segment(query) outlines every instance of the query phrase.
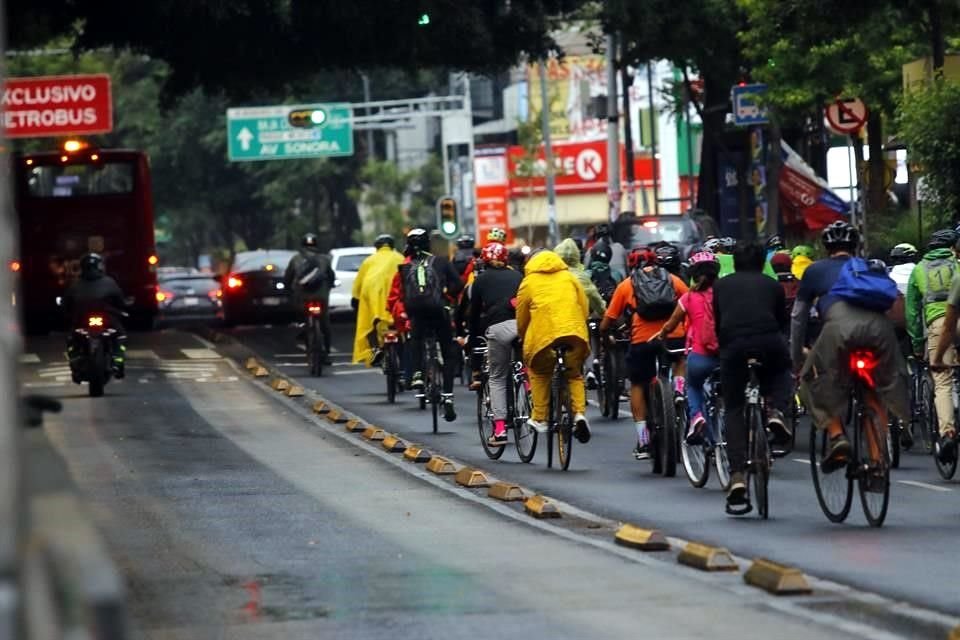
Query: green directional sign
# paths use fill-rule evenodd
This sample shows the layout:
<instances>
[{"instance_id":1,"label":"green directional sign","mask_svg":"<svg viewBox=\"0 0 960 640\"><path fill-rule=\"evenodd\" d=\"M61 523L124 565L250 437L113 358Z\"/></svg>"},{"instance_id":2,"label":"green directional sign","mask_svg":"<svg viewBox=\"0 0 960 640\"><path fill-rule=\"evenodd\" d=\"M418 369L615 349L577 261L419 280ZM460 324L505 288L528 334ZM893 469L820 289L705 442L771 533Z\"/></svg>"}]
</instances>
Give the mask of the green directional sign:
<instances>
[{"instance_id":1,"label":"green directional sign","mask_svg":"<svg viewBox=\"0 0 960 640\"><path fill-rule=\"evenodd\" d=\"M291 105L263 107L232 108L227 110L227 126L228 156L231 161L249 161L346 156L353 155L352 107L347 103Z\"/></svg>"}]
</instances>

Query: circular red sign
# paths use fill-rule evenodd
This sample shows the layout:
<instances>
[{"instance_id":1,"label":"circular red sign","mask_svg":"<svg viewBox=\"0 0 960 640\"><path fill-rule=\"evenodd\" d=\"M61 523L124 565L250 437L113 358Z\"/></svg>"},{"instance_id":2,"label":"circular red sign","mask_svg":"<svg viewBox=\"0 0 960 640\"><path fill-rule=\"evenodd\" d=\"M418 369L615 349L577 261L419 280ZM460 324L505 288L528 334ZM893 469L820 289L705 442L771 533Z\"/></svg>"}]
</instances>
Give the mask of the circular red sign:
<instances>
[{"instance_id":1,"label":"circular red sign","mask_svg":"<svg viewBox=\"0 0 960 640\"><path fill-rule=\"evenodd\" d=\"M857 98L840 99L828 105L825 110L825 115L830 128L840 134L855 134L865 125L869 114L867 107L863 101Z\"/></svg>"}]
</instances>

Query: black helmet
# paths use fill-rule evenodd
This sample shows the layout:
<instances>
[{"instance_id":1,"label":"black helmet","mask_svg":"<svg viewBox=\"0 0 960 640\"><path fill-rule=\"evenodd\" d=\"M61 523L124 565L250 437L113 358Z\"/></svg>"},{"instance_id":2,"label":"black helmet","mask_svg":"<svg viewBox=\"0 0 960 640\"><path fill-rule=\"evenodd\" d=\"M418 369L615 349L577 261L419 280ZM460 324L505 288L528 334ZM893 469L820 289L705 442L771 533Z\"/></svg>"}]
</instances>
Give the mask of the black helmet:
<instances>
[{"instance_id":1,"label":"black helmet","mask_svg":"<svg viewBox=\"0 0 960 640\"><path fill-rule=\"evenodd\" d=\"M957 240L957 234L951 229L941 229L933 232L928 242L928 249L937 249L953 247Z\"/></svg>"},{"instance_id":2,"label":"black helmet","mask_svg":"<svg viewBox=\"0 0 960 640\"><path fill-rule=\"evenodd\" d=\"M408 247L417 251L428 251L430 247L430 240L428 232L424 229L420 228L414 228L408 232L406 237Z\"/></svg>"},{"instance_id":3,"label":"black helmet","mask_svg":"<svg viewBox=\"0 0 960 640\"><path fill-rule=\"evenodd\" d=\"M736 239L729 236L727 236L720 239L720 249L727 253L732 253L736 247L737 243Z\"/></svg>"},{"instance_id":4,"label":"black helmet","mask_svg":"<svg viewBox=\"0 0 960 640\"><path fill-rule=\"evenodd\" d=\"M96 253L88 253L81 257L80 264L81 277L85 279L96 279L104 275L104 262L103 257Z\"/></svg>"},{"instance_id":5,"label":"black helmet","mask_svg":"<svg viewBox=\"0 0 960 640\"><path fill-rule=\"evenodd\" d=\"M388 234L381 234L377 236L374 242L374 247L378 249L384 246L388 246L391 248L395 248L395 242L392 236Z\"/></svg>"},{"instance_id":6,"label":"black helmet","mask_svg":"<svg viewBox=\"0 0 960 640\"><path fill-rule=\"evenodd\" d=\"M318 238L316 234L312 233L306 233L302 238L301 244L303 248L318 249Z\"/></svg>"},{"instance_id":7,"label":"black helmet","mask_svg":"<svg viewBox=\"0 0 960 640\"><path fill-rule=\"evenodd\" d=\"M893 265L906 264L916 262L918 252L914 245L907 243L900 243L893 248L889 255L889 262Z\"/></svg>"},{"instance_id":8,"label":"black helmet","mask_svg":"<svg viewBox=\"0 0 960 640\"><path fill-rule=\"evenodd\" d=\"M475 239L472 235L464 234L459 237L456 242L457 247L461 249L470 249L474 248L475 244Z\"/></svg>"},{"instance_id":9,"label":"black helmet","mask_svg":"<svg viewBox=\"0 0 960 640\"><path fill-rule=\"evenodd\" d=\"M844 221L835 221L823 229L821 237L823 245L829 250L847 248L851 250L855 249L859 240L859 233L853 226Z\"/></svg>"},{"instance_id":10,"label":"black helmet","mask_svg":"<svg viewBox=\"0 0 960 640\"><path fill-rule=\"evenodd\" d=\"M670 244L666 244L656 248L655 251L657 265L665 268L669 271L673 271L679 267L681 262L680 252L676 247Z\"/></svg>"},{"instance_id":11,"label":"black helmet","mask_svg":"<svg viewBox=\"0 0 960 640\"><path fill-rule=\"evenodd\" d=\"M604 241L599 241L590 249L591 262L597 262L607 264L609 264L612 258L612 252L608 244Z\"/></svg>"},{"instance_id":12,"label":"black helmet","mask_svg":"<svg viewBox=\"0 0 960 640\"><path fill-rule=\"evenodd\" d=\"M767 240L766 244L766 248L769 250L778 251L784 249L785 245L782 239L779 235L773 235Z\"/></svg>"}]
</instances>

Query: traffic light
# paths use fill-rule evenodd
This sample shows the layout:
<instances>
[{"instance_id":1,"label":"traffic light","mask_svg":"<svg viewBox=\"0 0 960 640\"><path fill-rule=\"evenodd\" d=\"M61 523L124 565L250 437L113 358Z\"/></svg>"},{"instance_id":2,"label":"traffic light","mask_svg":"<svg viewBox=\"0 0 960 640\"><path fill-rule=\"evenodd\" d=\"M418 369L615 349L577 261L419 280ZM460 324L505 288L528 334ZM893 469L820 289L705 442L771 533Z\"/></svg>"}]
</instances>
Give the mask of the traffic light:
<instances>
[{"instance_id":1,"label":"traffic light","mask_svg":"<svg viewBox=\"0 0 960 640\"><path fill-rule=\"evenodd\" d=\"M302 109L296 110L290 112L288 118L289 123L292 127L301 128L311 128L321 126L327 121L327 113L322 109Z\"/></svg>"},{"instance_id":2,"label":"traffic light","mask_svg":"<svg viewBox=\"0 0 960 640\"><path fill-rule=\"evenodd\" d=\"M439 199L437 203L437 225L440 232L447 240L454 239L458 234L460 225L459 220L457 201L453 197L445 196Z\"/></svg>"}]
</instances>

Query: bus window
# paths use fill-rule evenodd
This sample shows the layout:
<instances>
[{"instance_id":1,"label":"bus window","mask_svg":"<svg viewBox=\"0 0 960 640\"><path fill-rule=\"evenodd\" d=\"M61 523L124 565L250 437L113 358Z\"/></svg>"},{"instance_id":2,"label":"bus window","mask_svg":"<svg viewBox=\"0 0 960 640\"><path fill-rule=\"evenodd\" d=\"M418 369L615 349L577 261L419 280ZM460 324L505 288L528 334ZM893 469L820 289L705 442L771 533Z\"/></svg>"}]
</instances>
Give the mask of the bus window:
<instances>
[{"instance_id":1,"label":"bus window","mask_svg":"<svg viewBox=\"0 0 960 640\"><path fill-rule=\"evenodd\" d=\"M106 162L101 164L86 164L42 165L31 168L27 175L28 192L31 197L42 198L57 198L102 195L129 194L134 190L134 164L130 162Z\"/></svg>"}]
</instances>

